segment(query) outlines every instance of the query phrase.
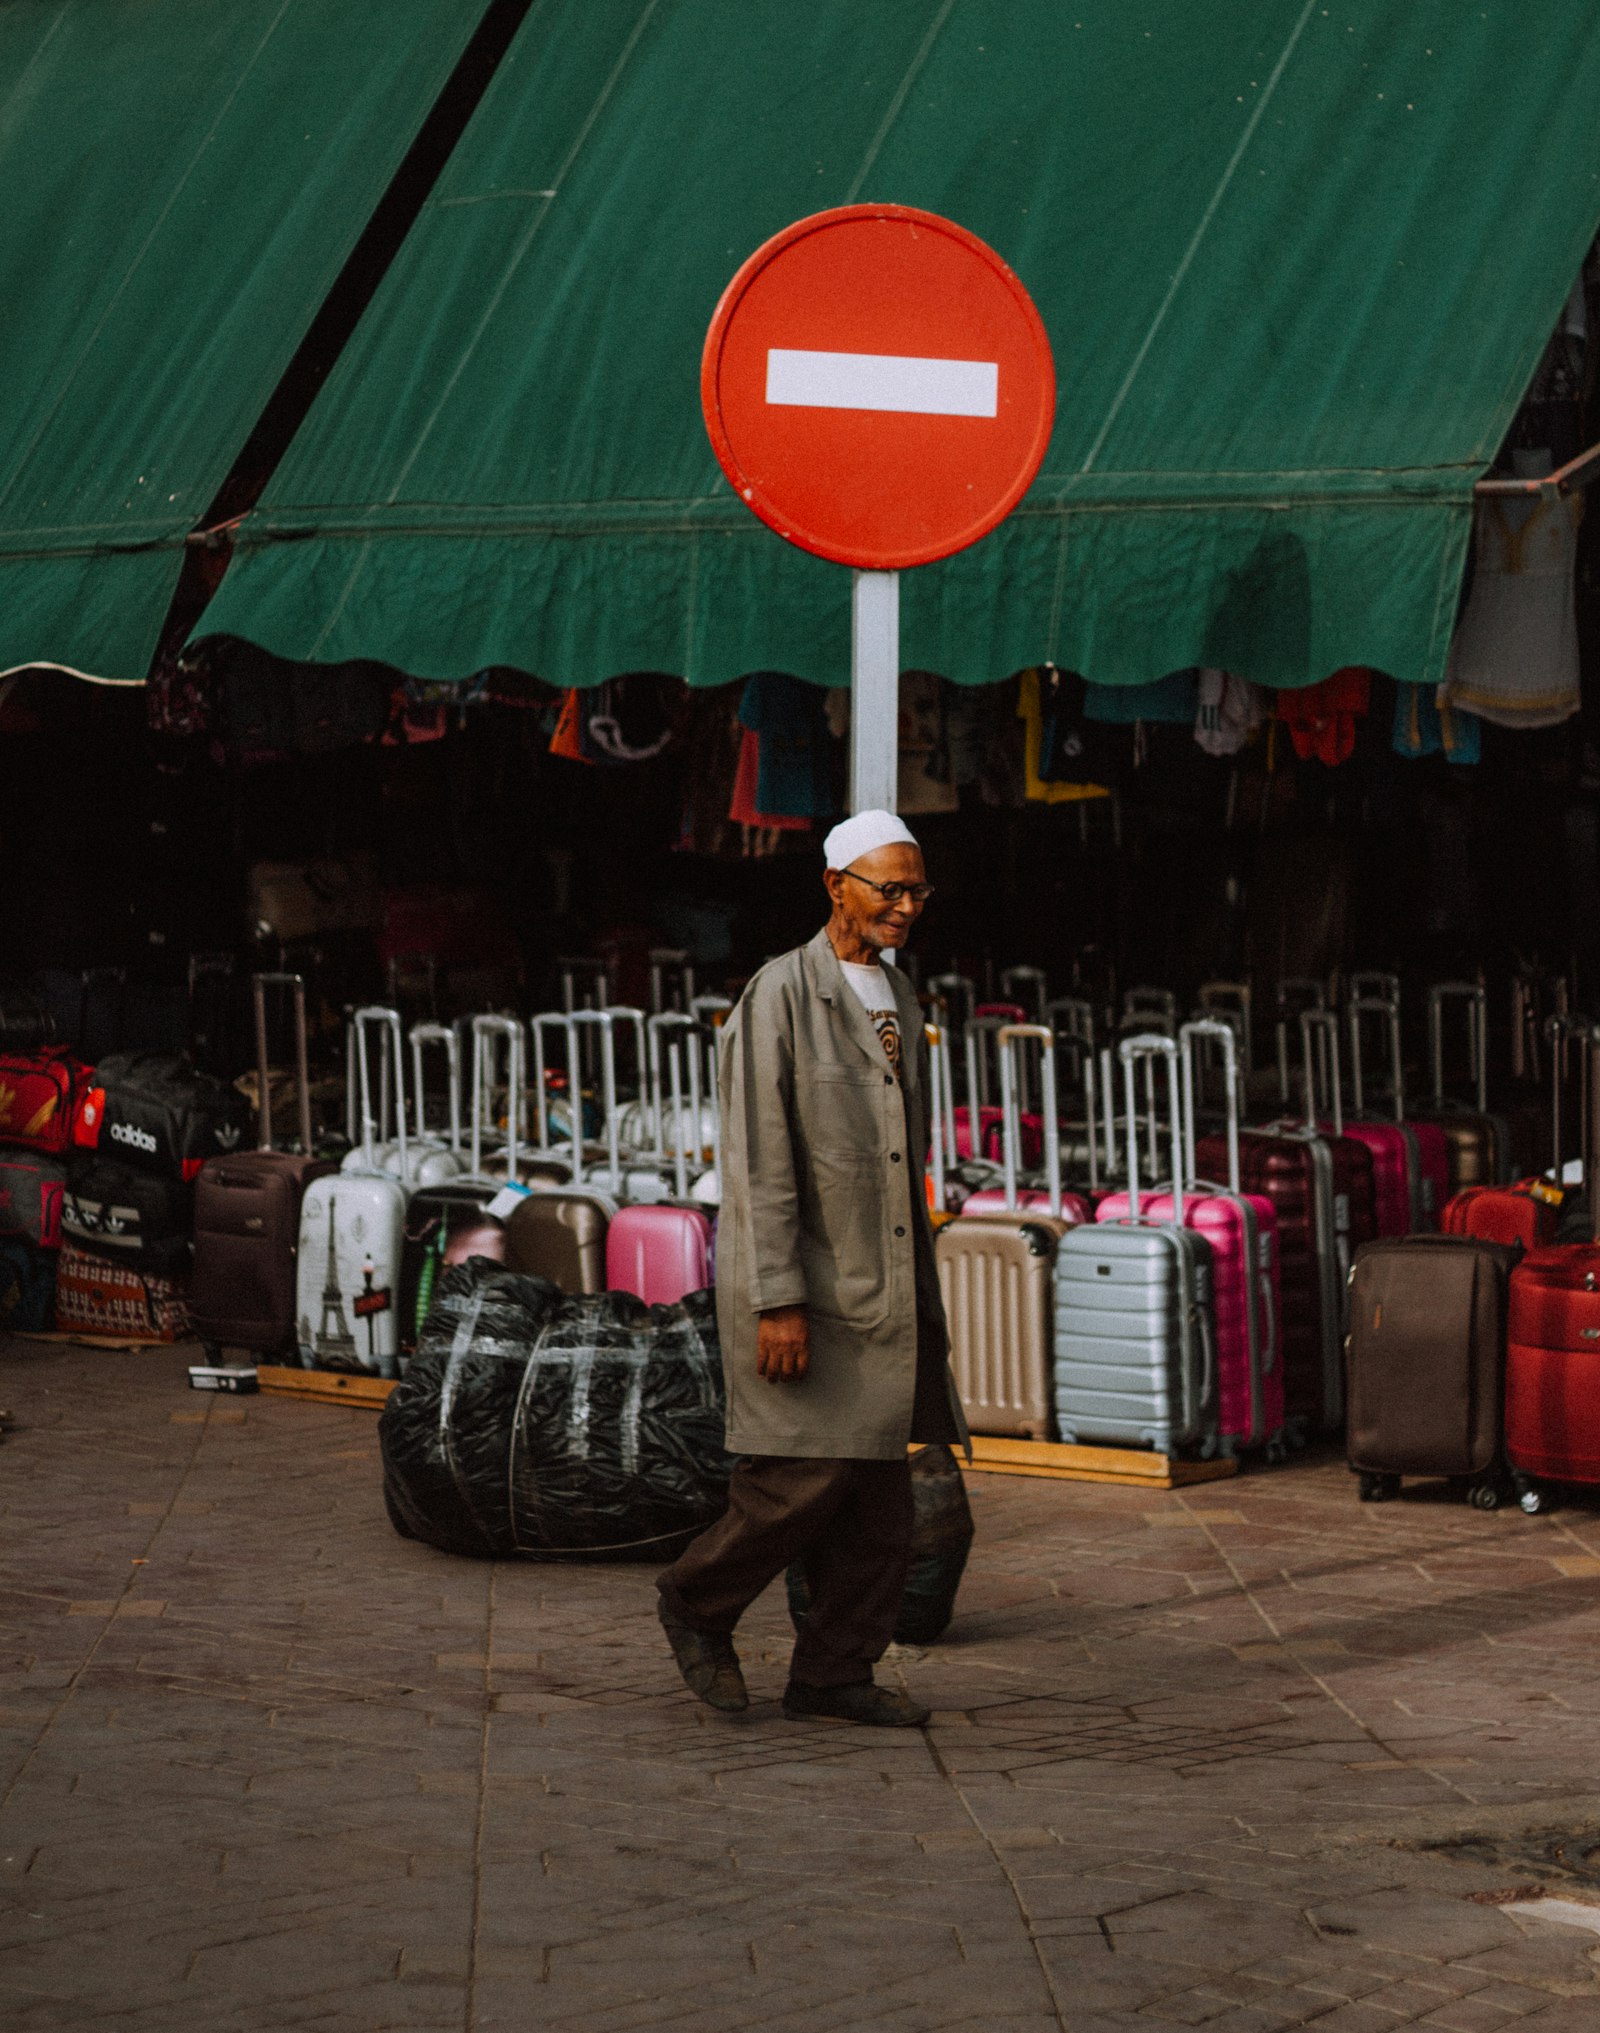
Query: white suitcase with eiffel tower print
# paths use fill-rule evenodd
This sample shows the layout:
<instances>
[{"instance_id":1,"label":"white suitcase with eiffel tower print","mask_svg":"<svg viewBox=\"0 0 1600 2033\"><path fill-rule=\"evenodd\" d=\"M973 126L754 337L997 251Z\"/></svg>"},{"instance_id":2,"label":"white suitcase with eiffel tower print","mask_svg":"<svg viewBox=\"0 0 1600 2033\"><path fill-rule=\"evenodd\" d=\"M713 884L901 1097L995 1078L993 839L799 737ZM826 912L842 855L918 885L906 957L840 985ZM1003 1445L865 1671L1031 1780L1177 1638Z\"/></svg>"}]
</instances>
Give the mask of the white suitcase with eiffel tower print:
<instances>
[{"instance_id":1,"label":"white suitcase with eiffel tower print","mask_svg":"<svg viewBox=\"0 0 1600 2033\"><path fill-rule=\"evenodd\" d=\"M301 1365L307 1368L393 1377L398 1374L397 1295L407 1195L397 1179L377 1173L337 1173L318 1178L307 1188L302 1205L297 1264L297 1338Z\"/></svg>"},{"instance_id":2,"label":"white suitcase with eiffel tower print","mask_svg":"<svg viewBox=\"0 0 1600 2033\"><path fill-rule=\"evenodd\" d=\"M315 1180L306 1190L302 1204L297 1261L296 1315L299 1356L303 1367L392 1378L399 1375L398 1294L408 1192L401 1180L381 1167L363 1020L387 1017L387 1012L362 1010L354 1018L363 1142L345 1163L351 1168ZM402 1116L401 1171L405 1169Z\"/></svg>"}]
</instances>

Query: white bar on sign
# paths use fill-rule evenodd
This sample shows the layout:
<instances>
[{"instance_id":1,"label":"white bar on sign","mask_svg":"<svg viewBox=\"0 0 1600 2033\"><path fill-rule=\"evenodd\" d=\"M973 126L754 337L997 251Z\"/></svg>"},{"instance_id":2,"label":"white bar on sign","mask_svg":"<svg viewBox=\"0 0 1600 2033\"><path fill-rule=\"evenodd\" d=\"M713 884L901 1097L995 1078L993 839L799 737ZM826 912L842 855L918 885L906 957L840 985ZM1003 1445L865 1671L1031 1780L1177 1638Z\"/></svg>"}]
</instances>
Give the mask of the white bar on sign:
<instances>
[{"instance_id":1,"label":"white bar on sign","mask_svg":"<svg viewBox=\"0 0 1600 2033\"><path fill-rule=\"evenodd\" d=\"M994 418L997 414L998 363L987 361L769 348L765 399L769 405L835 408Z\"/></svg>"}]
</instances>

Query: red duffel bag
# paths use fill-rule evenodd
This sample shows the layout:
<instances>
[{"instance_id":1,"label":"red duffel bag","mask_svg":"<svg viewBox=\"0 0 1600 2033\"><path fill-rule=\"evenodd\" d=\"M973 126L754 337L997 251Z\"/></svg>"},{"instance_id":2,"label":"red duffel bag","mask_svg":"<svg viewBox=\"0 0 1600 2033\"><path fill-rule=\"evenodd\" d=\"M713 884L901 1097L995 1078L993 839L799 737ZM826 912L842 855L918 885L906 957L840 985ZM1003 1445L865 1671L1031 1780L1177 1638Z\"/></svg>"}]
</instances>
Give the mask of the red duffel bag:
<instances>
[{"instance_id":1,"label":"red duffel bag","mask_svg":"<svg viewBox=\"0 0 1600 2033\"><path fill-rule=\"evenodd\" d=\"M92 1079L91 1069L71 1057L63 1046L26 1053L0 1054L0 1142L56 1156L71 1146L75 1112Z\"/></svg>"}]
</instances>

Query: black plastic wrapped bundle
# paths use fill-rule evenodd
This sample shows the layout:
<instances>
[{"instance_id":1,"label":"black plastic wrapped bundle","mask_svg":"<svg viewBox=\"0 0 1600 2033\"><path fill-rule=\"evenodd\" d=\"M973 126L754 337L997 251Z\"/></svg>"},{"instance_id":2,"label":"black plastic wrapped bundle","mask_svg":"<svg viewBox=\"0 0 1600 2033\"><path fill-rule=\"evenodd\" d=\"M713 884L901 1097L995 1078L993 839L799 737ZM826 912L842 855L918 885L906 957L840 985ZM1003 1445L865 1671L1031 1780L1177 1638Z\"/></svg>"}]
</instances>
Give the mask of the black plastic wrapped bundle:
<instances>
[{"instance_id":1,"label":"black plastic wrapped bundle","mask_svg":"<svg viewBox=\"0 0 1600 2033\"><path fill-rule=\"evenodd\" d=\"M386 1500L395 1529L447 1551L480 1556L665 1561L722 1513L731 1463L723 1445L723 1388L712 1293L695 1293L679 1305L651 1307L623 1293L569 1298L550 1282L477 1258L446 1273L405 1376L391 1396L380 1421Z\"/></svg>"}]
</instances>

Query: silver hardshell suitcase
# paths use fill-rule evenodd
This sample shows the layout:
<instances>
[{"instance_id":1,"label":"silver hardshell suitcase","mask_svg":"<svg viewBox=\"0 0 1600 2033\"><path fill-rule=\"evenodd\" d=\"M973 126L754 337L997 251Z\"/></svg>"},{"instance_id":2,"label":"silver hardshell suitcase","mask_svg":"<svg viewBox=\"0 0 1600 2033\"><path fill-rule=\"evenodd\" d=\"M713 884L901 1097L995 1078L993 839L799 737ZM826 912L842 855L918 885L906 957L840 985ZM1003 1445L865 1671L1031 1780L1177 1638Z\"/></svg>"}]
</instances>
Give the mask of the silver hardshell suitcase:
<instances>
[{"instance_id":1,"label":"silver hardshell suitcase","mask_svg":"<svg viewBox=\"0 0 1600 2033\"><path fill-rule=\"evenodd\" d=\"M1055 1279L1054 1387L1058 1427L1063 1442L1129 1445L1162 1452L1210 1455L1218 1446L1215 1340L1211 1309L1211 1251L1204 1237L1176 1223L1152 1221L1139 1215L1136 1065L1147 1058L1166 1061L1174 1151L1182 1149L1176 1042L1170 1038L1146 1033L1124 1039L1119 1048L1124 1076L1130 1216L1071 1230L1058 1245ZM1182 1185L1174 1182L1174 1197L1181 1223Z\"/></svg>"}]
</instances>

